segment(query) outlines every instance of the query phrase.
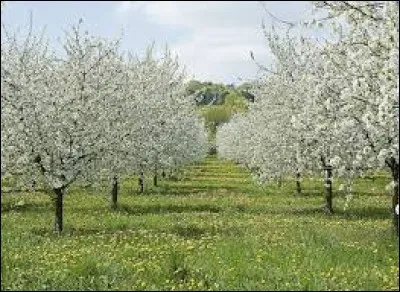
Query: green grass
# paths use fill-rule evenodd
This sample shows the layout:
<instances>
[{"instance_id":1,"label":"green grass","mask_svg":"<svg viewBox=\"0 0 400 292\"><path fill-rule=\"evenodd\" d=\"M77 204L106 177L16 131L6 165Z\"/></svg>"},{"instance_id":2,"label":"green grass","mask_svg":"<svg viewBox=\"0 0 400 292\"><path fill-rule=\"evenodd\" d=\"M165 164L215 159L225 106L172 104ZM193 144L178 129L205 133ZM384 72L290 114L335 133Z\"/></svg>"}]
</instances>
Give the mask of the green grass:
<instances>
[{"instance_id":1,"label":"green grass","mask_svg":"<svg viewBox=\"0 0 400 292\"><path fill-rule=\"evenodd\" d=\"M356 181L354 197L345 211L345 196L337 195L334 200L335 215L327 216L323 213L322 181L303 179L303 195L295 195L295 182L287 178L281 187L274 183L261 188L253 184L249 173L232 163L209 157L199 164L186 167L181 181L160 180L160 186L139 194L135 191L136 181L125 180L121 186L118 210L109 211L107 191L73 188L65 197L64 230L60 236L52 232L53 210L49 196L39 192L32 194L23 193L2 195L1 248L1 290L240 290L398 290L398 239L393 235L389 210L391 197L384 187L390 180L384 176Z\"/></svg>"}]
</instances>

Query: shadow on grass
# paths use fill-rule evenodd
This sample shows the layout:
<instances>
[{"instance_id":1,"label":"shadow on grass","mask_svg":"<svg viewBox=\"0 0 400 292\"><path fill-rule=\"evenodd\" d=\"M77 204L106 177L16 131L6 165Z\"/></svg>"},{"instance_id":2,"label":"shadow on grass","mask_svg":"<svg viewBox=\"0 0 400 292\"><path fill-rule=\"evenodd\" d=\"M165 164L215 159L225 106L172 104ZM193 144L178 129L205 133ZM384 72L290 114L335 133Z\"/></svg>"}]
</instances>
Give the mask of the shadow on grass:
<instances>
[{"instance_id":1,"label":"shadow on grass","mask_svg":"<svg viewBox=\"0 0 400 292\"><path fill-rule=\"evenodd\" d=\"M252 214L267 214L276 215L299 216L319 216L317 217L325 216L328 218L336 218L350 220L387 219L391 219L391 211L389 208L372 206L356 208L350 208L345 211L334 206L334 214L328 214L324 205L318 205L310 207L297 207L291 208L287 207L275 208L269 208L266 206L262 206L256 207L249 205L248 206L242 205L235 205L237 206L232 206L230 210L234 212Z\"/></svg>"},{"instance_id":2,"label":"shadow on grass","mask_svg":"<svg viewBox=\"0 0 400 292\"><path fill-rule=\"evenodd\" d=\"M304 216L312 215L316 215L318 214L323 215L327 215L324 206L317 206L315 207L308 207L289 209L285 210L282 212L281 213L285 214L298 216L299 215L306 215Z\"/></svg>"},{"instance_id":3,"label":"shadow on grass","mask_svg":"<svg viewBox=\"0 0 400 292\"><path fill-rule=\"evenodd\" d=\"M166 186L160 192L167 195L171 194L182 195L200 192L217 191L223 189L227 191L234 192L242 192L252 190L255 188L250 184L232 184L228 182L222 183L215 182L215 184L201 184L194 182L193 184L181 185Z\"/></svg>"},{"instance_id":4,"label":"shadow on grass","mask_svg":"<svg viewBox=\"0 0 400 292\"><path fill-rule=\"evenodd\" d=\"M378 197L382 196L383 197L387 197L388 195L388 193L383 190L379 190L381 191L353 191L352 194L353 196L358 197L368 196L369 197L378 196Z\"/></svg>"},{"instance_id":5,"label":"shadow on grass","mask_svg":"<svg viewBox=\"0 0 400 292\"><path fill-rule=\"evenodd\" d=\"M63 230L60 234L56 233L51 226L39 227L35 227L30 230L30 233L35 236L42 237L48 237L54 239L65 237L82 236L98 236L122 234L130 233L135 232L142 229L141 227L137 226L132 226L124 225L99 227L95 228L85 227L78 227L66 225Z\"/></svg>"},{"instance_id":6,"label":"shadow on grass","mask_svg":"<svg viewBox=\"0 0 400 292\"><path fill-rule=\"evenodd\" d=\"M48 189L31 189L17 189L5 188L1 190L1 193L7 194L9 195L25 193L42 193L46 194L50 192Z\"/></svg>"},{"instance_id":7,"label":"shadow on grass","mask_svg":"<svg viewBox=\"0 0 400 292\"><path fill-rule=\"evenodd\" d=\"M21 200L19 204L19 202L15 203L8 202L6 203L2 203L1 210L2 213L12 212L16 212L20 213L24 212L43 213L44 211L48 211L52 206L51 202L24 202Z\"/></svg>"},{"instance_id":8,"label":"shadow on grass","mask_svg":"<svg viewBox=\"0 0 400 292\"><path fill-rule=\"evenodd\" d=\"M104 229L82 228L78 228L74 227L64 226L64 230L59 234L54 231L50 226L46 227L36 227L32 229L31 228L31 233L34 235L42 237L59 238L59 237L70 236L92 235L99 234L97 235L104 234L110 234L118 232L122 231L121 230L111 229Z\"/></svg>"},{"instance_id":9,"label":"shadow on grass","mask_svg":"<svg viewBox=\"0 0 400 292\"><path fill-rule=\"evenodd\" d=\"M205 189L203 188L189 186L187 187L179 187L181 186L174 187L164 186L157 189L156 188L150 189L145 190L143 193L141 193L135 190L136 191L128 191L129 195L149 195L147 196L155 195L176 196L185 196L200 193L205 191Z\"/></svg>"},{"instance_id":10,"label":"shadow on grass","mask_svg":"<svg viewBox=\"0 0 400 292\"><path fill-rule=\"evenodd\" d=\"M208 204L184 205L160 204L155 205L145 206L136 205L138 206L131 206L121 205L115 210L131 215L155 214L166 213L181 213L200 212L204 212L217 213L221 211L222 208Z\"/></svg>"},{"instance_id":11,"label":"shadow on grass","mask_svg":"<svg viewBox=\"0 0 400 292\"><path fill-rule=\"evenodd\" d=\"M319 189L303 189L300 194L299 194L294 191L293 192L295 197L301 198L304 197L322 197L324 191Z\"/></svg>"},{"instance_id":12,"label":"shadow on grass","mask_svg":"<svg viewBox=\"0 0 400 292\"><path fill-rule=\"evenodd\" d=\"M352 208L348 210L344 211L339 209L340 210L335 210L335 215L341 218L351 220L377 219L388 219L392 218L390 209L385 207L367 206L369 207L357 208Z\"/></svg>"},{"instance_id":13,"label":"shadow on grass","mask_svg":"<svg viewBox=\"0 0 400 292\"><path fill-rule=\"evenodd\" d=\"M198 239L204 235L211 235L213 236L218 235L227 236L238 237L245 235L246 231L242 228L233 226L227 227L218 228L214 226L200 227L193 224L183 225L178 224L173 226L170 232L177 234L179 236L186 238L191 238Z\"/></svg>"},{"instance_id":14,"label":"shadow on grass","mask_svg":"<svg viewBox=\"0 0 400 292\"><path fill-rule=\"evenodd\" d=\"M193 238L197 239L204 235L204 234L209 233L209 230L206 228L199 227L195 225L188 225L186 226L176 225L174 226L173 226L171 231L176 234L182 237L189 238Z\"/></svg>"},{"instance_id":15,"label":"shadow on grass","mask_svg":"<svg viewBox=\"0 0 400 292\"><path fill-rule=\"evenodd\" d=\"M300 208L302 207L290 208L288 207L268 208L268 206L262 206L240 205L235 205L230 208L229 211L232 212L251 214L264 215L276 215L299 216L311 216L320 214L322 215L326 214L325 210L322 206L318 207L308 207Z\"/></svg>"},{"instance_id":16,"label":"shadow on grass","mask_svg":"<svg viewBox=\"0 0 400 292\"><path fill-rule=\"evenodd\" d=\"M37 240L42 237L50 238L54 239L66 237L83 236L107 236L109 235L114 236L119 234L134 233L142 231L144 226L132 226L124 225L122 226L111 226L94 228L86 227L81 227L65 226L61 234L56 233L50 226L44 227L35 227L30 230L31 235L37 238ZM151 233L160 233L164 234L165 232L185 238L200 239L202 236L213 235L233 236L233 237L245 235L246 231L239 227L234 226L218 228L214 226L198 226L195 224L181 224L180 223L167 227L163 226L155 229L151 229Z\"/></svg>"},{"instance_id":17,"label":"shadow on grass","mask_svg":"<svg viewBox=\"0 0 400 292\"><path fill-rule=\"evenodd\" d=\"M292 209L282 210L279 212L272 212L276 214L278 213L297 216L312 216L319 215L328 217L335 218L350 220L383 219L387 219L391 218L391 214L389 208L370 206L363 208L351 208L347 210L340 209L333 207L335 212L331 215L328 214L324 206L317 206L315 207L308 207Z\"/></svg>"}]
</instances>

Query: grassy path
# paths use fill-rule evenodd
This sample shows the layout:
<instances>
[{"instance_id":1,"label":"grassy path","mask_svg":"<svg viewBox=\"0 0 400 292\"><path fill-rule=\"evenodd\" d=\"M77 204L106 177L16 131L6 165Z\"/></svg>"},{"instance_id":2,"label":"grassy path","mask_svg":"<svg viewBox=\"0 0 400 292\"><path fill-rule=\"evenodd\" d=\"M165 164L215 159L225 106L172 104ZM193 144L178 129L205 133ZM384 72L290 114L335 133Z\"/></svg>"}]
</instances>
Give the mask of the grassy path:
<instances>
[{"instance_id":1,"label":"grassy path","mask_svg":"<svg viewBox=\"0 0 400 292\"><path fill-rule=\"evenodd\" d=\"M209 192L220 193L224 193L228 191L236 193L245 191L250 189L254 189L253 183L250 174L238 166L230 162L219 160L213 157L208 157L202 162L198 164L186 167L184 173L184 175L181 181L175 183L171 182L167 182L168 187L173 188L179 192L179 190L188 189L192 191L200 188Z\"/></svg>"},{"instance_id":2,"label":"grassy path","mask_svg":"<svg viewBox=\"0 0 400 292\"><path fill-rule=\"evenodd\" d=\"M161 180L160 186L140 195L133 191L132 180L125 180L121 186L118 211L108 210L107 191L74 189L65 197L65 233L59 236L52 233L53 210L48 196L40 193L2 196L2 248L1 290L36 290L40 289L63 290L296 290L398 290L398 242L391 234L391 222L387 209L391 198L383 191L386 180L360 181L356 187L357 191L348 209L344 212L345 197L335 197L336 214L328 217L318 210L322 200L318 180L304 180L305 193L301 196L294 196L294 182L288 181L281 187L272 184L263 190L253 184L250 174L232 163L209 157L200 163L186 167L181 181Z\"/></svg>"}]
</instances>

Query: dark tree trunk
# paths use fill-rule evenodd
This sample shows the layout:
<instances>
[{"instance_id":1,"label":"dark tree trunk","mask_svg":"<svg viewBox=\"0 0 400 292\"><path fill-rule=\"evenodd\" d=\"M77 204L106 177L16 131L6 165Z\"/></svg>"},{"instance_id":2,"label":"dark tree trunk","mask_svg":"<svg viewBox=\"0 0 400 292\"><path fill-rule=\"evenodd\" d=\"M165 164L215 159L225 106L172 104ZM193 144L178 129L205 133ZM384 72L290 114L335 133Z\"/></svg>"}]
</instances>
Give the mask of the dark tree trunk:
<instances>
[{"instance_id":1,"label":"dark tree trunk","mask_svg":"<svg viewBox=\"0 0 400 292\"><path fill-rule=\"evenodd\" d=\"M296 180L297 194L301 194L301 185L300 178L301 180L301 175L299 171L297 171L296 174Z\"/></svg>"},{"instance_id":2,"label":"dark tree trunk","mask_svg":"<svg viewBox=\"0 0 400 292\"><path fill-rule=\"evenodd\" d=\"M395 158L391 157L389 164L391 171L392 177L394 184L394 190L392 198L392 205L393 223L394 229L397 236L399 236L399 216L400 215L396 214L395 208L399 203L399 163L396 162Z\"/></svg>"},{"instance_id":3,"label":"dark tree trunk","mask_svg":"<svg viewBox=\"0 0 400 292\"><path fill-rule=\"evenodd\" d=\"M153 185L157 187L157 174L154 174L153 181Z\"/></svg>"},{"instance_id":4,"label":"dark tree trunk","mask_svg":"<svg viewBox=\"0 0 400 292\"><path fill-rule=\"evenodd\" d=\"M144 177L143 170L142 173L141 171L138 179L139 187L139 192L142 193L143 193L144 189Z\"/></svg>"},{"instance_id":5,"label":"dark tree trunk","mask_svg":"<svg viewBox=\"0 0 400 292\"><path fill-rule=\"evenodd\" d=\"M162 177L165 178L166 176L166 174L164 170L162 172Z\"/></svg>"},{"instance_id":6,"label":"dark tree trunk","mask_svg":"<svg viewBox=\"0 0 400 292\"><path fill-rule=\"evenodd\" d=\"M156 179L158 179L157 174L157 165L154 170L153 183L153 185L157 187L158 180Z\"/></svg>"},{"instance_id":7,"label":"dark tree trunk","mask_svg":"<svg viewBox=\"0 0 400 292\"><path fill-rule=\"evenodd\" d=\"M62 232L63 228L63 200L64 190L63 188L59 188L57 189L53 189L54 192L56 196L54 197L55 217L54 225L55 229L55 232L60 233Z\"/></svg>"},{"instance_id":8,"label":"dark tree trunk","mask_svg":"<svg viewBox=\"0 0 400 292\"><path fill-rule=\"evenodd\" d=\"M328 165L325 169L326 173L325 186L325 208L327 213L329 214L333 214L332 199L332 167Z\"/></svg>"},{"instance_id":9,"label":"dark tree trunk","mask_svg":"<svg viewBox=\"0 0 400 292\"><path fill-rule=\"evenodd\" d=\"M115 209L117 208L118 192L118 180L116 176L114 176L113 181L111 192L110 201L110 207L111 209Z\"/></svg>"}]
</instances>

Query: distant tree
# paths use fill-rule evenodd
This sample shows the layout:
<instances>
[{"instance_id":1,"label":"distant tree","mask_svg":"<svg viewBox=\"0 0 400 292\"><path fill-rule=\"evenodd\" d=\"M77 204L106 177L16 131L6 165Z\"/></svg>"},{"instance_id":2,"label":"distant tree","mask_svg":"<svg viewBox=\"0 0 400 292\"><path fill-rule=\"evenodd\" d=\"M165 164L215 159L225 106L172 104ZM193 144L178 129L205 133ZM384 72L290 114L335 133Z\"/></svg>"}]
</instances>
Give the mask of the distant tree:
<instances>
[{"instance_id":1,"label":"distant tree","mask_svg":"<svg viewBox=\"0 0 400 292\"><path fill-rule=\"evenodd\" d=\"M196 93L198 91L204 86L202 82L195 80L191 80L186 84L185 93L187 95L192 95Z\"/></svg>"},{"instance_id":2,"label":"distant tree","mask_svg":"<svg viewBox=\"0 0 400 292\"><path fill-rule=\"evenodd\" d=\"M236 88L239 93L247 100L253 102L254 102L254 100L255 96L253 92L254 90L254 84L253 84L249 82L244 82L244 83L240 85Z\"/></svg>"},{"instance_id":3,"label":"distant tree","mask_svg":"<svg viewBox=\"0 0 400 292\"><path fill-rule=\"evenodd\" d=\"M240 91L241 95L247 100L251 102L254 102L255 96L255 95L247 91L242 91L244 90Z\"/></svg>"},{"instance_id":4,"label":"distant tree","mask_svg":"<svg viewBox=\"0 0 400 292\"><path fill-rule=\"evenodd\" d=\"M196 80L191 80L186 84L185 95L192 95L197 105L222 105L225 101L225 97L231 90L230 88L222 84L213 83L209 81L205 82L201 82Z\"/></svg>"},{"instance_id":5,"label":"distant tree","mask_svg":"<svg viewBox=\"0 0 400 292\"><path fill-rule=\"evenodd\" d=\"M225 97L225 101L224 105L228 107L230 107L235 111L247 108L246 99L240 93L235 90L236 91L232 91Z\"/></svg>"}]
</instances>

